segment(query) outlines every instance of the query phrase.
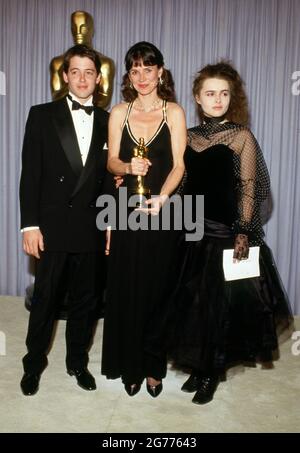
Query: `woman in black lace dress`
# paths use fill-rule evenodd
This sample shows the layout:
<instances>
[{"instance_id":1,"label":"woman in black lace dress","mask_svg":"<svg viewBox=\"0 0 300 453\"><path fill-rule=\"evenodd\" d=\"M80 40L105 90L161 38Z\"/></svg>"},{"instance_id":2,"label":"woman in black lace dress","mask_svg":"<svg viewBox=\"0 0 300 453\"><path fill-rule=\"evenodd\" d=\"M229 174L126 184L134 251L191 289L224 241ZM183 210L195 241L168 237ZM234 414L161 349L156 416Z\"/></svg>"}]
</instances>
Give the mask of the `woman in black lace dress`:
<instances>
[{"instance_id":1,"label":"woman in black lace dress","mask_svg":"<svg viewBox=\"0 0 300 453\"><path fill-rule=\"evenodd\" d=\"M156 215L157 219L161 220L161 213L168 204L168 197L174 192L182 178L184 170L183 156L186 145L186 129L184 112L180 106L174 102L173 82L170 72L165 69L162 54L152 43L140 42L131 47L125 56L126 73L123 79L123 96L126 102L116 105L112 110L109 123L109 145L108 168L111 173L122 177L123 183L119 190L128 189L127 196L131 195L131 188L136 184L137 176L145 176L145 186L149 188L153 197L147 201L148 208L139 212L148 229L137 229L123 228L120 223L111 231L111 238L103 340L102 373L112 379L121 377L129 396L135 395L140 389L142 381L146 378L148 391L154 398L162 391L162 380L166 374L166 354L163 343L168 306L169 294L174 286L172 270L175 264L175 231L164 231L161 224L157 230L151 228L151 217ZM133 157L133 151L139 144L139 138L143 138L148 151L148 158ZM127 198L121 202L117 195L117 212L121 207L128 217L138 212L126 208Z\"/></svg>"},{"instance_id":2,"label":"woman in black lace dress","mask_svg":"<svg viewBox=\"0 0 300 453\"><path fill-rule=\"evenodd\" d=\"M268 171L258 143L248 127L248 108L242 80L234 68L225 61L214 65L208 65L199 72L193 86L194 97L199 107L200 125L188 130L188 146L185 154L186 178L184 193L192 195L204 194L204 236L201 241L187 243L178 300L179 312L172 355L176 362L192 369L192 374L182 387L183 391L196 392L192 402L203 405L212 399L221 375L231 363L239 361L272 361L272 353L277 347L277 327L286 328L292 319L286 295L280 281L270 250L264 242L260 213L261 204L269 195L270 185ZM237 261L248 258L249 246L260 246L260 277L225 282L222 264L224 249L234 249L233 258Z\"/></svg>"}]
</instances>

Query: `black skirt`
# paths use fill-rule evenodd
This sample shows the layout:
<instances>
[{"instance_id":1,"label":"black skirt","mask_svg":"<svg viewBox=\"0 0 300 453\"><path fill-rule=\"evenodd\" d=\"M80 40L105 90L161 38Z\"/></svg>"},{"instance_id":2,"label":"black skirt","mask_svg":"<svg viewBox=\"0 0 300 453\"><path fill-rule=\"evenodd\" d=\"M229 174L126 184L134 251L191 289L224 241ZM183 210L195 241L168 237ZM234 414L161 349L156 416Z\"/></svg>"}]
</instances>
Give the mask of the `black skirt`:
<instances>
[{"instance_id":1,"label":"black skirt","mask_svg":"<svg viewBox=\"0 0 300 453\"><path fill-rule=\"evenodd\" d=\"M180 281L175 296L174 310L170 322L171 327L168 346L170 358L178 365L206 372L217 370L223 371L236 362L271 361L278 346L278 334L290 326L293 320L287 296L282 284L269 247L264 242L260 247L260 277L250 278L225 282L222 264L223 258L223 250L233 248L233 236L227 234L228 227L216 224L216 234L205 234L201 241L186 243Z\"/></svg>"}]
</instances>

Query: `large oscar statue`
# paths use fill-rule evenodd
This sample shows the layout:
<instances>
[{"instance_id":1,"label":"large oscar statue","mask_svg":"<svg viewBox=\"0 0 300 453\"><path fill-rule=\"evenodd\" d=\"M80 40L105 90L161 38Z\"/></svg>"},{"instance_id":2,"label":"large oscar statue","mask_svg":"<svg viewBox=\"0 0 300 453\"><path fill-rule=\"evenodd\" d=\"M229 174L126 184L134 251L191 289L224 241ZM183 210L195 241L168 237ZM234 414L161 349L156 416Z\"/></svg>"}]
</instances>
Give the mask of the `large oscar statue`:
<instances>
[{"instance_id":1,"label":"large oscar statue","mask_svg":"<svg viewBox=\"0 0 300 453\"><path fill-rule=\"evenodd\" d=\"M136 208L146 207L143 202L150 197L150 189L146 186L145 181L145 176L138 175L133 178L133 181L130 187L130 191L131 195L138 195L138 199L136 203ZM139 144L133 150L133 156L145 159L149 158L148 157L148 149L145 145L144 138L139 138Z\"/></svg>"},{"instance_id":2,"label":"large oscar statue","mask_svg":"<svg viewBox=\"0 0 300 453\"><path fill-rule=\"evenodd\" d=\"M115 71L115 66L113 60L98 52L101 62L101 70L102 76L98 88L98 90L95 94L94 101L96 105L105 109L109 107L111 100L113 89L113 82ZM71 29L74 41L74 44L83 44L92 47L92 38L94 34L94 27L92 15L84 11L74 11L71 16ZM52 59L50 64L51 82L51 90L53 99L56 100L65 96L67 92L67 87L62 76L62 72L63 54Z\"/></svg>"}]
</instances>

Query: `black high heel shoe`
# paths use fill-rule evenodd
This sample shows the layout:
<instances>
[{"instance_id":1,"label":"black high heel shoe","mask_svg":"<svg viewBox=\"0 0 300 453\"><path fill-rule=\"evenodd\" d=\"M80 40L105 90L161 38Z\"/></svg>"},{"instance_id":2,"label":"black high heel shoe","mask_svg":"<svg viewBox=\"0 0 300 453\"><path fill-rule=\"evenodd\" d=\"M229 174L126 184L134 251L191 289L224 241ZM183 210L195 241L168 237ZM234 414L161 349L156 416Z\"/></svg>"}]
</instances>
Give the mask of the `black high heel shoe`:
<instances>
[{"instance_id":1,"label":"black high heel shoe","mask_svg":"<svg viewBox=\"0 0 300 453\"><path fill-rule=\"evenodd\" d=\"M140 390L141 388L141 384L124 384L124 387L128 395L132 397L133 396L137 394Z\"/></svg>"},{"instance_id":2,"label":"black high heel shoe","mask_svg":"<svg viewBox=\"0 0 300 453\"><path fill-rule=\"evenodd\" d=\"M147 392L154 398L158 396L161 392L163 388L163 386L162 381L161 383L155 386L150 386L152 385L147 384Z\"/></svg>"}]
</instances>

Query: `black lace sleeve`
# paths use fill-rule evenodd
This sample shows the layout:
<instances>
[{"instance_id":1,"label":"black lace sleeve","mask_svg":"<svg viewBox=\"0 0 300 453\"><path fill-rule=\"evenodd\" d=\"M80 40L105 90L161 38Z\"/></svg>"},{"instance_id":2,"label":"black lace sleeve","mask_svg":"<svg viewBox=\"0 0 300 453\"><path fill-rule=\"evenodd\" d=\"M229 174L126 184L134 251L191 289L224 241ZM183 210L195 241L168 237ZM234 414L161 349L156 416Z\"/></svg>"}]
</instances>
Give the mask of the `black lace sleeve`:
<instances>
[{"instance_id":1,"label":"black lace sleeve","mask_svg":"<svg viewBox=\"0 0 300 453\"><path fill-rule=\"evenodd\" d=\"M235 174L237 182L238 216L236 221L233 226L235 232L248 234L251 242L258 242L264 235L261 223L260 210L261 203L268 196L270 189L270 184L269 175L262 152L255 138L249 129L245 128L240 131L236 138L238 144L234 144L238 151L234 155L234 160Z\"/></svg>"}]
</instances>

